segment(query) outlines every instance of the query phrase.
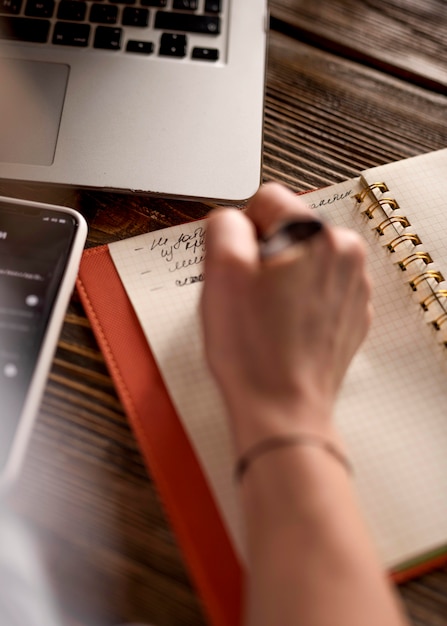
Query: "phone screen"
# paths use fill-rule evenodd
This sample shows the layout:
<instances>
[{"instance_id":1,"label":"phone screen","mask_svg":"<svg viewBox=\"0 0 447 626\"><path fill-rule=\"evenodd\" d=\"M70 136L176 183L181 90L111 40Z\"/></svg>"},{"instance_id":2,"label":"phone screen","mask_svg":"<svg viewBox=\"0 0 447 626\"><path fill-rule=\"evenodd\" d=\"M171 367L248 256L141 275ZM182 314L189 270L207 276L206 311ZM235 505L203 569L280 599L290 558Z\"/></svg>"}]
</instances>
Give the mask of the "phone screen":
<instances>
[{"instance_id":1,"label":"phone screen","mask_svg":"<svg viewBox=\"0 0 447 626\"><path fill-rule=\"evenodd\" d=\"M0 471L4 467L16 431L45 332L64 272L77 229L76 217L61 211L12 206L0 204L0 421Z\"/></svg>"}]
</instances>

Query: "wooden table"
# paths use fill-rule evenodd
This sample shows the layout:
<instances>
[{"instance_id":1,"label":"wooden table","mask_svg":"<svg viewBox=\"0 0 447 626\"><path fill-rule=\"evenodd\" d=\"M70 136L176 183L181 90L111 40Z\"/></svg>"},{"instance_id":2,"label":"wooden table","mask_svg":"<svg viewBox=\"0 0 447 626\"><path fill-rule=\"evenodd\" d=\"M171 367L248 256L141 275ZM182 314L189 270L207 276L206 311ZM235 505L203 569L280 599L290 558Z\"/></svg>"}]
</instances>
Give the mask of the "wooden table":
<instances>
[{"instance_id":1,"label":"wooden table","mask_svg":"<svg viewBox=\"0 0 447 626\"><path fill-rule=\"evenodd\" d=\"M84 312L75 295L69 308L14 504L33 525L48 565L68 626L107 626L126 621L139 621L162 626L206 625L206 621L151 480L146 471ZM296 191L316 188L356 175L361 169L447 146L447 3L443 0L272 0L266 98L263 180L281 180ZM0 192L74 205L89 219L88 247L205 216L209 208L206 204L86 191L56 189L0 184ZM447 626L447 570L440 570L399 588L416 626Z\"/></svg>"}]
</instances>

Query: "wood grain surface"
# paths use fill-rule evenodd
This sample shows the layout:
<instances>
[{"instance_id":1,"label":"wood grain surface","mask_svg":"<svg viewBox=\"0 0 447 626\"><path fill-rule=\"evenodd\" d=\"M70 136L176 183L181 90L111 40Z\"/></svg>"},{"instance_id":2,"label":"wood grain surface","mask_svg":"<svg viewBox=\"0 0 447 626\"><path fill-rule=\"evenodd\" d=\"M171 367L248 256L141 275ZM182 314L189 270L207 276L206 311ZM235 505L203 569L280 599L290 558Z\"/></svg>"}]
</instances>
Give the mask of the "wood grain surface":
<instances>
[{"instance_id":1,"label":"wood grain surface","mask_svg":"<svg viewBox=\"0 0 447 626\"><path fill-rule=\"evenodd\" d=\"M447 54L447 42L445 34L445 25L447 18L447 3L442 0L270 0L271 13L275 26L301 39L336 53L383 70L393 75L402 76L408 81L425 86L445 94L447 89L447 70L445 62Z\"/></svg>"},{"instance_id":2,"label":"wood grain surface","mask_svg":"<svg viewBox=\"0 0 447 626\"><path fill-rule=\"evenodd\" d=\"M163 626L200 626L207 623L153 484L146 470L82 308L75 293L68 311L22 475L11 502L32 526L48 568L68 626L110 626L132 621ZM272 0L272 16L289 24L290 29L272 30L269 43L265 109L264 180L280 180L297 191L320 187L355 175L362 169L447 146L446 93L431 85L432 80L442 85L447 59L438 52L445 45L446 3L435 0L303 2ZM90 227L88 247L205 216L211 205L132 195L50 188L2 182L0 192L75 206L86 215ZM416 626L447 626L447 570L441 570L404 585L399 589ZM314 41L301 42L293 28L306 17L308 29L345 46L349 17L355 9L355 24L368 24L368 55L377 59L376 65L366 62L355 53L355 45L364 49L359 30L351 37L352 57ZM392 37L383 37L383 20L372 20L375 14L387 15L397 30ZM409 80L405 68L413 70L424 65L429 82ZM379 41L392 43L400 54L384 50ZM433 20L433 31L427 30L428 16L443 18ZM405 60L405 49L418 63ZM416 30L417 11L424 16ZM384 62L393 64L393 71L387 71Z\"/></svg>"}]
</instances>

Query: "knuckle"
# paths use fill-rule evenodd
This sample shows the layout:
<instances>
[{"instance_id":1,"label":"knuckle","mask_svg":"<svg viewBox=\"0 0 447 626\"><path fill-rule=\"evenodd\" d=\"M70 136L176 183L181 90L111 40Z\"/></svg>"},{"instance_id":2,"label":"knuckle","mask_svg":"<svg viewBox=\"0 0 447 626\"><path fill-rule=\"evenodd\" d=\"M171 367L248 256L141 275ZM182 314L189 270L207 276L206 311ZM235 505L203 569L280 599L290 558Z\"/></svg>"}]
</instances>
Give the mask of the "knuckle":
<instances>
[{"instance_id":1,"label":"knuckle","mask_svg":"<svg viewBox=\"0 0 447 626\"><path fill-rule=\"evenodd\" d=\"M359 265L363 264L366 258L366 249L363 238L359 234L352 230L344 229L341 229L334 231L334 238L333 243L334 249L334 253L342 259L345 259Z\"/></svg>"}]
</instances>

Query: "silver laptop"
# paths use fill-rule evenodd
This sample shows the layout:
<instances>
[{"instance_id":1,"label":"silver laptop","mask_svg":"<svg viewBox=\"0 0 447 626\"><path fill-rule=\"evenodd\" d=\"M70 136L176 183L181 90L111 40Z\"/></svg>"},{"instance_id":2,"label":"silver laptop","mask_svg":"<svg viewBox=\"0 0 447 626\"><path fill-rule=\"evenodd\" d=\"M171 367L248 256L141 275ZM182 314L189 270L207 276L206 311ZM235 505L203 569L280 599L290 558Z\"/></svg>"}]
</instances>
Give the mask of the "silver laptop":
<instances>
[{"instance_id":1,"label":"silver laptop","mask_svg":"<svg viewBox=\"0 0 447 626\"><path fill-rule=\"evenodd\" d=\"M267 0L0 0L0 179L133 191L187 198L194 197L230 201L243 200L253 194L260 183L267 23Z\"/></svg>"}]
</instances>

